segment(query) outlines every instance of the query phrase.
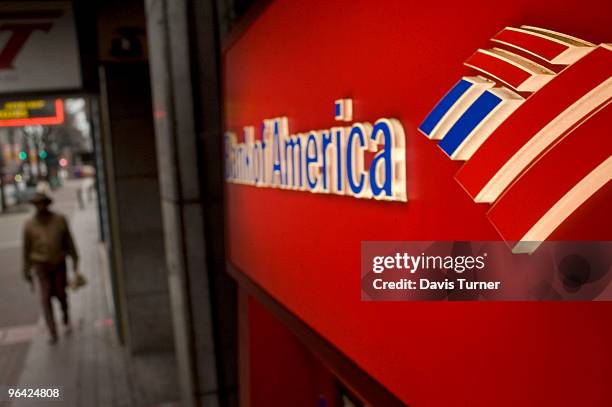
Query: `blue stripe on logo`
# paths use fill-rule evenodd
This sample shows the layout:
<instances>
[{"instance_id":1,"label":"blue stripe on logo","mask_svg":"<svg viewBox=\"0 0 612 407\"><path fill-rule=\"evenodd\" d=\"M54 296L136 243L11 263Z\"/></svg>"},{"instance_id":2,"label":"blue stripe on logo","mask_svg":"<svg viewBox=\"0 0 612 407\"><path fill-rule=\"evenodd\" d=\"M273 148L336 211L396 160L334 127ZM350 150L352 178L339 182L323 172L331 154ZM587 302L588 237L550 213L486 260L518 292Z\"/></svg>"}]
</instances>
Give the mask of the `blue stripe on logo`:
<instances>
[{"instance_id":1,"label":"blue stripe on logo","mask_svg":"<svg viewBox=\"0 0 612 407\"><path fill-rule=\"evenodd\" d=\"M421 124L418 128L425 134L429 135L442 118L463 94L472 86L471 82L461 79L438 103Z\"/></svg>"},{"instance_id":2,"label":"blue stripe on logo","mask_svg":"<svg viewBox=\"0 0 612 407\"><path fill-rule=\"evenodd\" d=\"M444 150L447 155L451 156L466 138L476 127L503 99L486 90L465 112L455 123L438 145Z\"/></svg>"},{"instance_id":3,"label":"blue stripe on logo","mask_svg":"<svg viewBox=\"0 0 612 407\"><path fill-rule=\"evenodd\" d=\"M340 116L342 112L341 111L341 102L336 102L335 105L335 117L336 117Z\"/></svg>"}]
</instances>

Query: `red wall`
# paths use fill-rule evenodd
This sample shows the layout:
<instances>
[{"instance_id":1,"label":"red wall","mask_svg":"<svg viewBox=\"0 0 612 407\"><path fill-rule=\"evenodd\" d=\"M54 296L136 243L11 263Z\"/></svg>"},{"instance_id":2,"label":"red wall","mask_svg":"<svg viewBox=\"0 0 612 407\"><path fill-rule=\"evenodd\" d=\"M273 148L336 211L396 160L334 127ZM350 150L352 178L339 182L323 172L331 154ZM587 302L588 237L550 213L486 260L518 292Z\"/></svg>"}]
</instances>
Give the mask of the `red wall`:
<instances>
[{"instance_id":1,"label":"red wall","mask_svg":"<svg viewBox=\"0 0 612 407\"><path fill-rule=\"evenodd\" d=\"M611 5L610 1L470 1L460 2L358 1L301 1L281 0L273 2L226 52L224 70L226 127L239 133L244 125L260 126L263 119L287 115L290 133L333 126L333 100L352 96L356 121L373 121L384 116L400 119L406 132L408 203L390 203L230 184L227 188L229 261L408 404L415 406L612 405L612 340L612 303L492 302L417 302L377 303L360 301L360 241L365 240L496 240L500 237L485 217L487 205L474 204L453 178L461 164L450 160L415 128L438 100L467 71L461 63L479 47L489 47L488 39L506 25L537 25L595 42L612 42ZM553 239L609 239L612 222L609 213L612 191L608 185L556 231ZM261 357L252 363L267 363Z\"/></svg>"},{"instance_id":2,"label":"red wall","mask_svg":"<svg viewBox=\"0 0 612 407\"><path fill-rule=\"evenodd\" d=\"M241 379L241 387L246 385L249 391L242 395L241 406L252 406L337 407L337 396L336 379L298 339L260 303L243 292L240 312L246 315L248 322L240 326L241 336L247 340L241 354L241 362L249 364Z\"/></svg>"}]
</instances>

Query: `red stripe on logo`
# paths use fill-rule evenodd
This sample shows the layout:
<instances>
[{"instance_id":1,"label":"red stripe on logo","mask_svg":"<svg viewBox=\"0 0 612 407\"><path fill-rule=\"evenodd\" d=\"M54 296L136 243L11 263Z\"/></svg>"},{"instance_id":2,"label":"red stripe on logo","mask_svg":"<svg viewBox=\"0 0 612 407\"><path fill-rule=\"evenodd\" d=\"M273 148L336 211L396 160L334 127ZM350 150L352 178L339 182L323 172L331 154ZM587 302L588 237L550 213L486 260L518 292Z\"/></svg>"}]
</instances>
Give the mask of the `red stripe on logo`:
<instances>
[{"instance_id":1,"label":"red stripe on logo","mask_svg":"<svg viewBox=\"0 0 612 407\"><path fill-rule=\"evenodd\" d=\"M497 57L485 53L478 49L465 63L466 65L470 66L506 83L516 89L533 76L529 72L517 66Z\"/></svg>"},{"instance_id":2,"label":"red stripe on logo","mask_svg":"<svg viewBox=\"0 0 612 407\"><path fill-rule=\"evenodd\" d=\"M573 188L595 169L612 156L612 138L609 133L609 125L612 121L612 105L609 104L571 132L534 163L499 199L488 213L489 218L506 241L513 242L520 241L532 227L542 220L543 216ZM588 189L588 196L580 196L578 202L584 202L597 191ZM560 224L565 218L554 217L552 224ZM565 217L569 216L568 210L561 210ZM539 236L543 241L554 229L545 236ZM607 180L612 175L607 172Z\"/></svg>"},{"instance_id":3,"label":"red stripe on logo","mask_svg":"<svg viewBox=\"0 0 612 407\"><path fill-rule=\"evenodd\" d=\"M519 31L506 28L498 33L492 40L502 42L535 55L549 62L569 49L569 47L563 44L526 31Z\"/></svg>"},{"instance_id":4,"label":"red stripe on logo","mask_svg":"<svg viewBox=\"0 0 612 407\"><path fill-rule=\"evenodd\" d=\"M548 83L539 91L529 97L514 113L501 124L460 169L456 175L456 179L474 199L489 182L512 157L544 127L579 99L606 80L612 75L612 52L602 47L598 47L574 64L561 71L556 78Z\"/></svg>"}]
</instances>

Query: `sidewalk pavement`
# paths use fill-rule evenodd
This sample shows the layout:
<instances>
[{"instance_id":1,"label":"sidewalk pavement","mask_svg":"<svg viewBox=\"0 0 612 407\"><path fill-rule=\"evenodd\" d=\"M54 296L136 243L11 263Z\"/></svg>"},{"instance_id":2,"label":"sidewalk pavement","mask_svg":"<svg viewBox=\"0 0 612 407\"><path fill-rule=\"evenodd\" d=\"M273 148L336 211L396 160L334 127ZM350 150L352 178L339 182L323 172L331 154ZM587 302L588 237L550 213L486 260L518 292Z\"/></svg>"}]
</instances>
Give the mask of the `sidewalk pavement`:
<instances>
[{"instance_id":1,"label":"sidewalk pavement","mask_svg":"<svg viewBox=\"0 0 612 407\"><path fill-rule=\"evenodd\" d=\"M23 407L33 406L106 407L151 406L150 400L159 400L156 393L162 390L146 374L151 363L168 365L168 374L173 375L174 360L169 355L167 359L157 356L152 360L145 358L130 358L117 339L111 308L106 294L110 283L105 253L98 241L98 228L96 204L92 201L79 211L76 207L76 192L80 184L74 181L69 183L57 194L55 209L67 215L71 222L71 226L81 257L81 271L87 278L88 284L76 292L69 292L70 309L73 326L71 335L61 335L58 343L52 346L47 343L48 336L41 317L36 325L27 327L21 334L21 345L26 346L29 340L29 349L23 363L21 376L16 383L0 383L35 388L45 388L62 387L63 401L56 401L29 399L15 400L10 404L0 402L0 406ZM56 304L56 320L60 320L59 304ZM0 339L0 349L5 346ZM38 301L38 297L33 297L32 301ZM19 364L19 360L11 362Z\"/></svg>"}]
</instances>

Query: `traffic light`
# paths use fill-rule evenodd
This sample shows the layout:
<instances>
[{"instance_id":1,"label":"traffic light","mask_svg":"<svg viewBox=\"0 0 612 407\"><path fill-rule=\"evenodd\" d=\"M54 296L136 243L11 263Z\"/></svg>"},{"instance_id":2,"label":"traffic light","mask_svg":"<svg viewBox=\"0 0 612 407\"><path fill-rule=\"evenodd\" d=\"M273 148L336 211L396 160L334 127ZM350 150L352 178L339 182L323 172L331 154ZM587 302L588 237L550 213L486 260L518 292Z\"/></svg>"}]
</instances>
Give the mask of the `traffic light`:
<instances>
[{"instance_id":1,"label":"traffic light","mask_svg":"<svg viewBox=\"0 0 612 407\"><path fill-rule=\"evenodd\" d=\"M28 155L26 151L20 151L18 155L20 160L23 161L25 161L28 157Z\"/></svg>"},{"instance_id":2,"label":"traffic light","mask_svg":"<svg viewBox=\"0 0 612 407\"><path fill-rule=\"evenodd\" d=\"M41 150L39 153L39 158L43 160L47 158L48 154L46 150Z\"/></svg>"}]
</instances>

